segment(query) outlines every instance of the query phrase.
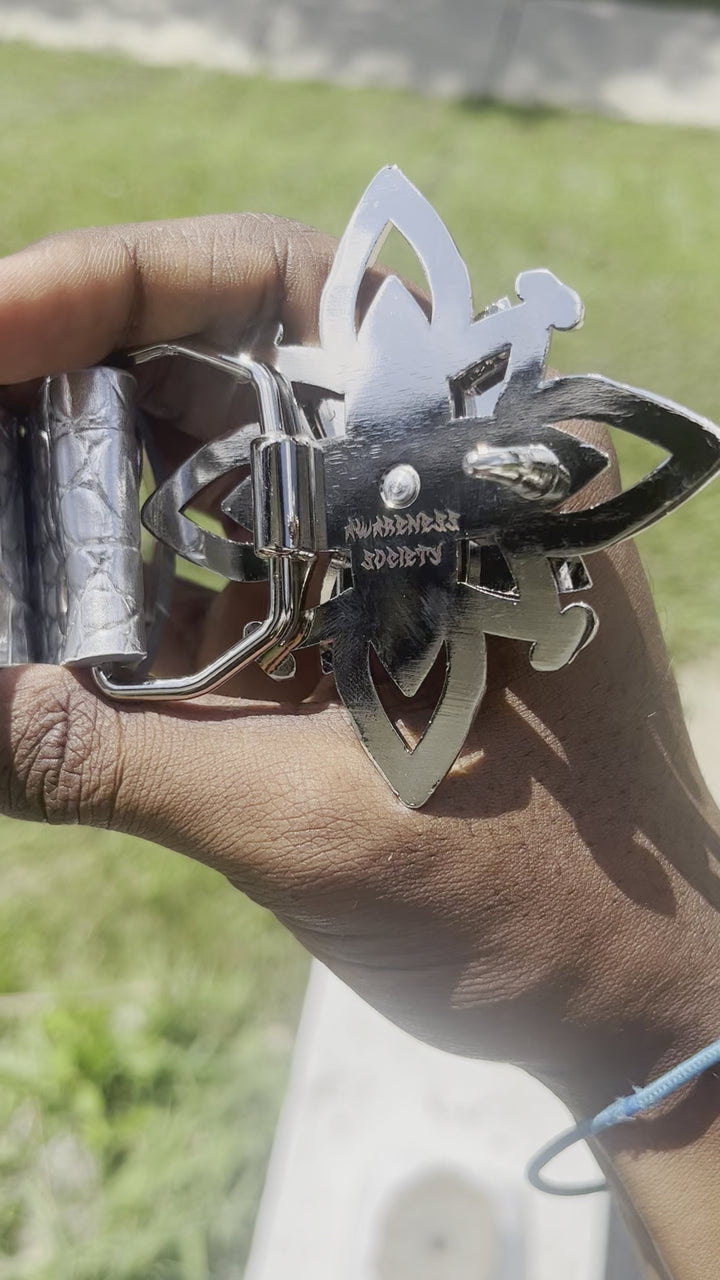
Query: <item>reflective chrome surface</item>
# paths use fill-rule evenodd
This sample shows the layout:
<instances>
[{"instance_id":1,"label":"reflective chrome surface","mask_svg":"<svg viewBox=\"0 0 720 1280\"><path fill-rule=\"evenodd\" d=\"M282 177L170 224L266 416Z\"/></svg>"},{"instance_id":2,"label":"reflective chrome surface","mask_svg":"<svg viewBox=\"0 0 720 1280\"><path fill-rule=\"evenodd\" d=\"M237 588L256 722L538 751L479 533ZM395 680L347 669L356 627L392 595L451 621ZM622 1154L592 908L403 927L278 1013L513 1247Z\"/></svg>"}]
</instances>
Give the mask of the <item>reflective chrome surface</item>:
<instances>
[{"instance_id":1,"label":"reflective chrome surface","mask_svg":"<svg viewBox=\"0 0 720 1280\"><path fill-rule=\"evenodd\" d=\"M464 473L474 479L491 481L512 488L524 498L534 501L548 499L554 503L563 500L571 489L571 476L552 450L543 444L504 448L494 447L484 442L479 442L463 457L462 464Z\"/></svg>"},{"instance_id":2,"label":"reflective chrome surface","mask_svg":"<svg viewBox=\"0 0 720 1280\"><path fill-rule=\"evenodd\" d=\"M0 420L0 476L3 488L0 522L0 659L3 665L30 661L84 665L107 660L139 661L145 656L146 646L138 501L140 456L135 428L135 382L129 374L106 368L53 376L43 386L32 420L22 430L7 417Z\"/></svg>"},{"instance_id":3,"label":"reflective chrome surface","mask_svg":"<svg viewBox=\"0 0 720 1280\"><path fill-rule=\"evenodd\" d=\"M36 594L35 629L45 661L89 664L99 660L142 659L145 654L142 566L138 504L140 455L134 421L135 380L129 374L105 369L60 375L44 383L38 420L27 430L32 476L32 522L29 533L32 568Z\"/></svg>"},{"instance_id":4,"label":"reflective chrome surface","mask_svg":"<svg viewBox=\"0 0 720 1280\"><path fill-rule=\"evenodd\" d=\"M251 629L246 628L242 639L219 658L192 676L177 678L150 678L136 682L110 670L98 667L93 672L98 687L108 696L125 700L179 700L196 697L212 692L253 661L266 660L270 670L287 661L287 657L303 638L303 604L308 574L308 564L276 556L270 561L268 613L264 621Z\"/></svg>"},{"instance_id":5,"label":"reflective chrome surface","mask_svg":"<svg viewBox=\"0 0 720 1280\"><path fill-rule=\"evenodd\" d=\"M29 573L25 529L25 507L23 477L25 473L19 422L10 414L3 411L0 415L0 484L2 488L2 501L0 505L0 666L21 664L31 661L35 649L32 630L32 605L29 587Z\"/></svg>"},{"instance_id":6,"label":"reflective chrome surface","mask_svg":"<svg viewBox=\"0 0 720 1280\"><path fill-rule=\"evenodd\" d=\"M225 436L203 446L159 486L143 507L142 518L147 529L160 541L190 562L232 581L263 581L267 576L267 562L260 559L251 545L230 540L202 528L184 513L192 501L213 481L239 468L250 466L250 444L260 433L259 425L242 426Z\"/></svg>"}]
</instances>

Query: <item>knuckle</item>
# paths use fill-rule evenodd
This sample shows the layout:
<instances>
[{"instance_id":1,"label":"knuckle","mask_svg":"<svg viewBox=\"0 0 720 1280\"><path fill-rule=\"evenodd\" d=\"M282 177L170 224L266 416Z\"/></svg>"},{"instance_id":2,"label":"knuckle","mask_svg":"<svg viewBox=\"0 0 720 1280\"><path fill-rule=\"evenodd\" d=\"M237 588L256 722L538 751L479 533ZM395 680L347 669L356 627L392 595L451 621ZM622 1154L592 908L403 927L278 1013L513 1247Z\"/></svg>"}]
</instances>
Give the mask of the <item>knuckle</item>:
<instances>
[{"instance_id":1,"label":"knuckle","mask_svg":"<svg viewBox=\"0 0 720 1280\"><path fill-rule=\"evenodd\" d=\"M5 811L11 815L54 823L80 823L98 826L111 826L120 780L119 775L122 758L120 738L121 724L117 711L89 693L69 672L52 672L52 678L35 677L29 685L23 681L16 687L6 722L9 728L5 749L0 752L0 793Z\"/></svg>"}]
</instances>

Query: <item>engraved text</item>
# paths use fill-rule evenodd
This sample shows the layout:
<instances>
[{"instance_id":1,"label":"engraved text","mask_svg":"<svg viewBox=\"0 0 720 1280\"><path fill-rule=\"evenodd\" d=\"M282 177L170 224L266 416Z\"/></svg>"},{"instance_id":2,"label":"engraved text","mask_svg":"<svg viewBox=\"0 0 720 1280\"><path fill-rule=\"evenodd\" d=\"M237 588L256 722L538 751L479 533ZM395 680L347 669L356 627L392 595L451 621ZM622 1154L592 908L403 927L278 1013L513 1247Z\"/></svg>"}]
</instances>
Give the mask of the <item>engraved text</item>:
<instances>
[{"instance_id":1,"label":"engraved text","mask_svg":"<svg viewBox=\"0 0 720 1280\"><path fill-rule=\"evenodd\" d=\"M385 569L411 568L428 564L437 566L441 565L444 543L435 546L419 545L410 547L405 545L373 549L365 548L360 566L365 570L374 571Z\"/></svg>"},{"instance_id":2,"label":"engraved text","mask_svg":"<svg viewBox=\"0 0 720 1280\"><path fill-rule=\"evenodd\" d=\"M390 538L417 535L460 533L459 514L449 510L441 511L436 509L431 515L427 513L378 515L373 521L353 516L345 526L345 535L348 542L363 541L371 538L386 540Z\"/></svg>"}]
</instances>

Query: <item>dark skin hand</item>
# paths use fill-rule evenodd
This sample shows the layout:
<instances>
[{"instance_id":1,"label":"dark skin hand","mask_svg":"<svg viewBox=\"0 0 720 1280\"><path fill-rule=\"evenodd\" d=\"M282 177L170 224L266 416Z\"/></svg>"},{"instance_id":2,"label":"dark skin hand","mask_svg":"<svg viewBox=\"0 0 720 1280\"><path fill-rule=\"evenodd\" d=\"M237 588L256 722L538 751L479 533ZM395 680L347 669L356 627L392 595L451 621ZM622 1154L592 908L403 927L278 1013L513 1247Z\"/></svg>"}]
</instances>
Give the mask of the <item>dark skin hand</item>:
<instances>
[{"instance_id":1,"label":"dark skin hand","mask_svg":"<svg viewBox=\"0 0 720 1280\"><path fill-rule=\"evenodd\" d=\"M0 805L14 817L112 827L164 844L219 869L237 887L274 912L311 951L386 1015L421 1038L457 1053L512 1060L542 1079L584 1117L720 1035L718 890L719 818L694 761L650 594L634 548L626 546L591 561L600 634L569 668L549 674L530 669L527 644L489 641L489 692L460 760L427 808L404 809L368 761L310 652L302 657L297 680L279 686L255 670L241 675L225 695L190 704L123 707L100 699L86 676L45 666L0 671ZM281 320L288 342L314 342L319 294L335 247L328 237L284 220L243 215L75 232L44 241L0 262L0 375L6 405L26 404L34 380L52 372L85 366L136 345L197 334L223 348L267 344ZM720 1084L710 1076L662 1114L610 1134L598 1153L627 1204L654 1274L685 1280L707 1280L720 1269L720 1236L715 1193L720 1165ZM252 405L228 379L176 361L141 371L141 397L169 459L178 462L204 440L253 415ZM263 606L250 592L231 586L218 595L190 587L178 603L164 671L188 670L225 649ZM608 473L593 496L617 483Z\"/></svg>"}]
</instances>

